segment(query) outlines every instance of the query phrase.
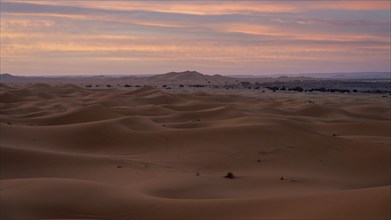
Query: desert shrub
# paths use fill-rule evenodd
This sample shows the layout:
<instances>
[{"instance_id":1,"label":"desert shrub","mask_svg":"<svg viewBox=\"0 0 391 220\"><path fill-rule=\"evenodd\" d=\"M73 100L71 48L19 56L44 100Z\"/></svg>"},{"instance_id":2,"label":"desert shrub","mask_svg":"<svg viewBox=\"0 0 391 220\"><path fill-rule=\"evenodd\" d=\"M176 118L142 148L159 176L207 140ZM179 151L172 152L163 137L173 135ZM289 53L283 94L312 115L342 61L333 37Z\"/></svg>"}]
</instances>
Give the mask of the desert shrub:
<instances>
[{"instance_id":1,"label":"desert shrub","mask_svg":"<svg viewBox=\"0 0 391 220\"><path fill-rule=\"evenodd\" d=\"M224 175L224 178L233 179L235 178L234 174L232 172L228 172L226 175L225 177Z\"/></svg>"}]
</instances>

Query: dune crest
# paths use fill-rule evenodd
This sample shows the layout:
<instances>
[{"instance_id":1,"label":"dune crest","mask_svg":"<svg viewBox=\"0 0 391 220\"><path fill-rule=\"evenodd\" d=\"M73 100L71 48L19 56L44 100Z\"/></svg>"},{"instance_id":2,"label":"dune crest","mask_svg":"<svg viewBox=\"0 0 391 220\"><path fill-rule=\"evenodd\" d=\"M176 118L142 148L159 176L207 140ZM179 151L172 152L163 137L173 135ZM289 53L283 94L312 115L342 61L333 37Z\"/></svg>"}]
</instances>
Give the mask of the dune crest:
<instances>
[{"instance_id":1,"label":"dune crest","mask_svg":"<svg viewBox=\"0 0 391 220\"><path fill-rule=\"evenodd\" d=\"M391 199L389 195L391 182L390 131L389 116L391 112L388 100L383 97L374 95L317 94L296 94L241 90L235 93L225 90L201 89L161 89L151 86L127 89L85 89L71 84L59 85L34 84L11 86L0 84L0 196L0 219L336 219L390 219ZM165 76L177 80L209 80L197 72L188 71L183 73L170 73ZM224 178L228 173L232 173L233 178Z\"/></svg>"}]
</instances>

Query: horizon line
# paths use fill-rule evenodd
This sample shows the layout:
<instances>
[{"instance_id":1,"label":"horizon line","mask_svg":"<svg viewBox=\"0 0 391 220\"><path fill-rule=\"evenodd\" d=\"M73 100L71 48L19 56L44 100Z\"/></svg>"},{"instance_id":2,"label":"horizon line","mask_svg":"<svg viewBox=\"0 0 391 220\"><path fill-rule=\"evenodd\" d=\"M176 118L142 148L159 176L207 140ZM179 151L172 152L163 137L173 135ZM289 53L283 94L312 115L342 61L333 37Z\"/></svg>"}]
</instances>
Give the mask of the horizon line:
<instances>
[{"instance_id":1,"label":"horizon line","mask_svg":"<svg viewBox=\"0 0 391 220\"><path fill-rule=\"evenodd\" d=\"M169 73L197 72L203 75L212 76L216 75L227 76L227 77L232 76L238 77L243 76L261 77L284 76L295 76L315 74L387 74L385 73L391 74L391 71L362 71L358 72L354 71L334 72L316 72L294 73L278 73L256 74L223 74L219 73L209 74L204 73L194 70L186 70L184 71L173 71L162 73L149 73L131 74L123 73L115 74L111 73L105 74L69 74L55 75L47 74L49 75L21 74L16 74L5 72L0 73L0 75L9 75L17 77L48 77L52 78L61 77L97 77L101 76L106 77L117 77L146 76L150 76L163 75Z\"/></svg>"}]
</instances>

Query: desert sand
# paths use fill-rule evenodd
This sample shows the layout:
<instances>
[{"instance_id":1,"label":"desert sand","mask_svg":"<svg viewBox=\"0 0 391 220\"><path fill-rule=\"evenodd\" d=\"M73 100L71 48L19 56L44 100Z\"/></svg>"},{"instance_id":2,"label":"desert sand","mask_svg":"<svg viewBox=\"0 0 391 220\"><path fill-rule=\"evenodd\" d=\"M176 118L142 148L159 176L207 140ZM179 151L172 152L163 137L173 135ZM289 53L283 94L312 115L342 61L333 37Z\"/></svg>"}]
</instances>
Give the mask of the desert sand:
<instances>
[{"instance_id":1,"label":"desert sand","mask_svg":"<svg viewBox=\"0 0 391 220\"><path fill-rule=\"evenodd\" d=\"M337 94L277 92L255 90L191 89L160 90L151 86L128 89L87 89L72 85L27 84L16 86L2 84L0 94L1 164L0 219L339 219L391 219L390 98L372 94ZM223 177L230 171L236 177L232 180Z\"/></svg>"}]
</instances>

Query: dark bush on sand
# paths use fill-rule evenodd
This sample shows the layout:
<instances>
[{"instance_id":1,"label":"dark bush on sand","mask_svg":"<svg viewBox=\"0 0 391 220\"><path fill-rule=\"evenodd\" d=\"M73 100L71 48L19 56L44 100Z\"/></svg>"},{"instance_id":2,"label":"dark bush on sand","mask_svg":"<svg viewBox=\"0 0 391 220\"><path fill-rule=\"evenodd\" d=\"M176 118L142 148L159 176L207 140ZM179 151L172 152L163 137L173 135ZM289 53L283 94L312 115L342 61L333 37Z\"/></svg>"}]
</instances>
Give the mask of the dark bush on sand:
<instances>
[{"instance_id":1,"label":"dark bush on sand","mask_svg":"<svg viewBox=\"0 0 391 220\"><path fill-rule=\"evenodd\" d=\"M234 174L232 172L228 172L226 175L225 177L224 175L224 178L233 179L235 178Z\"/></svg>"}]
</instances>

